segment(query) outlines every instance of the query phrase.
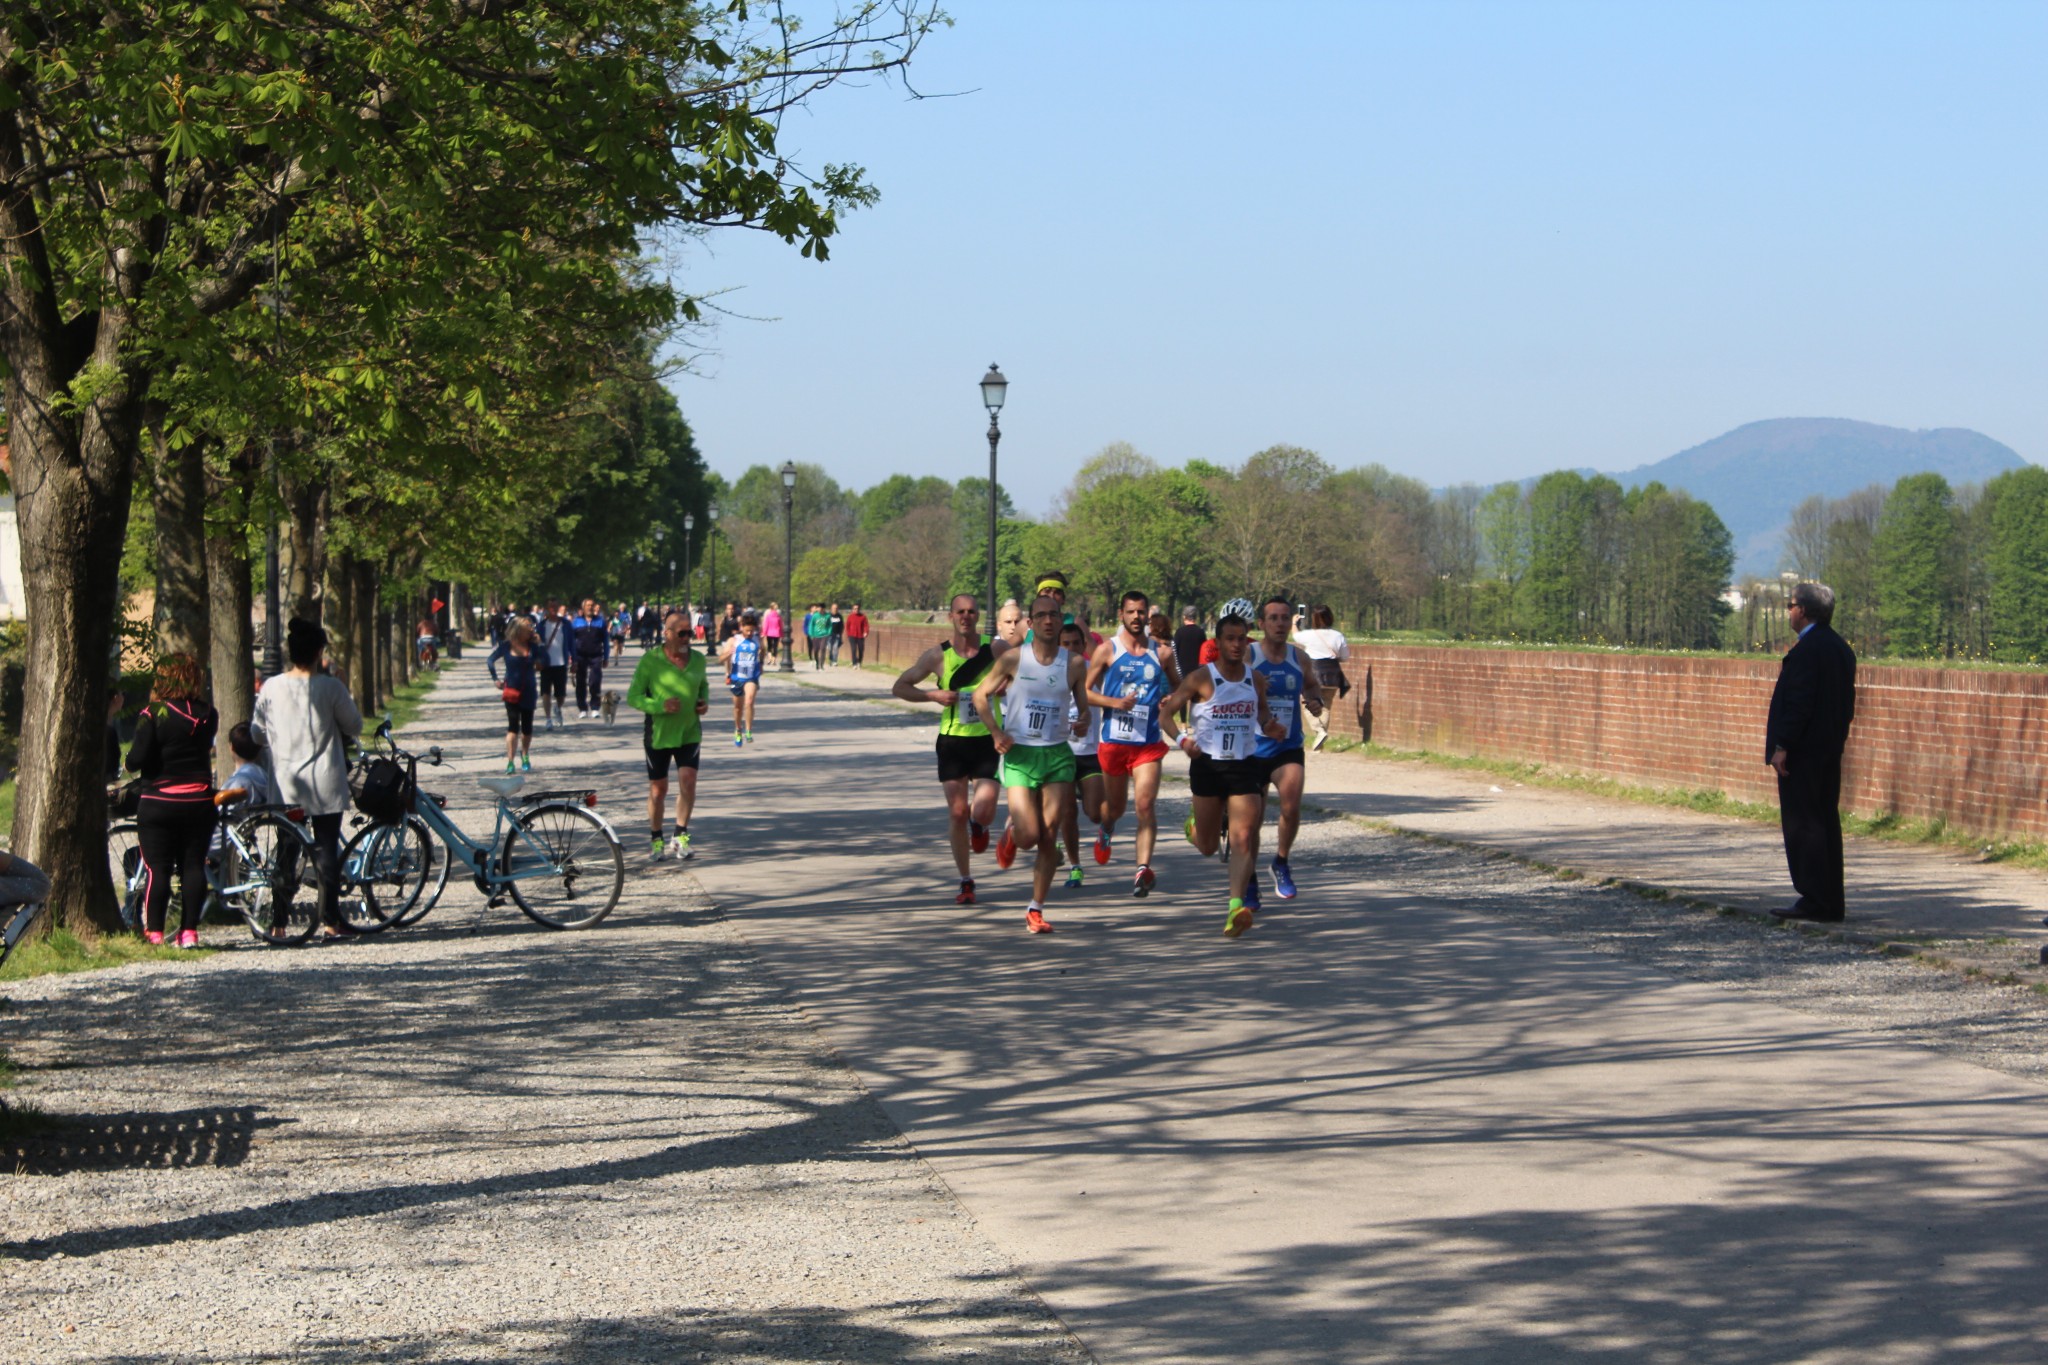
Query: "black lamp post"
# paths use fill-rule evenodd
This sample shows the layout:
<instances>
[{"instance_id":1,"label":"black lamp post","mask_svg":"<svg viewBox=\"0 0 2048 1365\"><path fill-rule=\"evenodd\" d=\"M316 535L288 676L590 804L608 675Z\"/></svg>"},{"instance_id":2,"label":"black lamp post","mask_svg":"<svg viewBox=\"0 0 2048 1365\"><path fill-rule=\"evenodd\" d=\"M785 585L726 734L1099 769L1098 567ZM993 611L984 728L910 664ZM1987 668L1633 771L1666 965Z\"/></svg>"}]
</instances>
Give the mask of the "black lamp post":
<instances>
[{"instance_id":1,"label":"black lamp post","mask_svg":"<svg viewBox=\"0 0 2048 1365\"><path fill-rule=\"evenodd\" d=\"M987 598L982 609L992 639L997 605L997 454L1000 437L998 414L1005 400L1007 381L994 362L979 383L984 403L991 419L988 431L989 462L987 572Z\"/></svg>"},{"instance_id":2,"label":"black lamp post","mask_svg":"<svg viewBox=\"0 0 2048 1365\"><path fill-rule=\"evenodd\" d=\"M707 510L711 525L707 532L707 541L709 549L709 590L706 603L707 610L714 607L718 598L716 578L716 525L721 511L716 502L710 504Z\"/></svg>"},{"instance_id":3,"label":"black lamp post","mask_svg":"<svg viewBox=\"0 0 2048 1365\"><path fill-rule=\"evenodd\" d=\"M784 492L785 514L785 594L782 618L784 639L780 672L794 673L793 651L795 637L790 625L795 618L793 596L793 493L797 477L797 469L793 461L786 461L780 471Z\"/></svg>"},{"instance_id":4,"label":"black lamp post","mask_svg":"<svg viewBox=\"0 0 2048 1365\"><path fill-rule=\"evenodd\" d=\"M683 558L683 562L686 569L692 569L690 552L695 519L694 514L686 512L683 518L683 522L685 530L685 552ZM692 597L692 593L685 591L685 598ZM695 578L692 570L691 578Z\"/></svg>"}]
</instances>

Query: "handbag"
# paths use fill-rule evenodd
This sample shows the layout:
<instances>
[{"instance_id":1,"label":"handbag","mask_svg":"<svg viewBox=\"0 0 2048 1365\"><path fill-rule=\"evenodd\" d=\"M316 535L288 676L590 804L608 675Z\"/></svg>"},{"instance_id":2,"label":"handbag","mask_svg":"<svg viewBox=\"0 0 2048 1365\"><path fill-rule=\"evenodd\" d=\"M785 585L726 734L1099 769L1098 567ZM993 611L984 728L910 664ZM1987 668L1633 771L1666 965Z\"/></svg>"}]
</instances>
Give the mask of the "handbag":
<instances>
[{"instance_id":1,"label":"handbag","mask_svg":"<svg viewBox=\"0 0 2048 1365\"><path fill-rule=\"evenodd\" d=\"M523 700L523 691L519 688L507 685L502 688L501 695L503 701L507 706L520 705Z\"/></svg>"},{"instance_id":2,"label":"handbag","mask_svg":"<svg viewBox=\"0 0 2048 1365\"><path fill-rule=\"evenodd\" d=\"M411 771L390 758L378 758L370 763L364 772L362 783L355 795L354 803L357 810L379 824L397 824L414 809L415 780Z\"/></svg>"}]
</instances>

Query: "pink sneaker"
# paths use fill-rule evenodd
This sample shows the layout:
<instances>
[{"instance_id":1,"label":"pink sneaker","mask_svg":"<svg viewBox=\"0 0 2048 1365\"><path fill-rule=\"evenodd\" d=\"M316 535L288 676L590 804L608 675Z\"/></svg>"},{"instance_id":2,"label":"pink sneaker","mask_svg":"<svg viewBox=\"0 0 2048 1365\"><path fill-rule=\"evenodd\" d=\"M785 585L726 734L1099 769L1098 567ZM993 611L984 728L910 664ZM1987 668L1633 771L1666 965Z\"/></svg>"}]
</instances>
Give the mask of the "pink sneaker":
<instances>
[{"instance_id":1,"label":"pink sneaker","mask_svg":"<svg viewBox=\"0 0 2048 1365\"><path fill-rule=\"evenodd\" d=\"M199 936L196 930L183 930L177 935L176 946L181 949L193 949L199 947Z\"/></svg>"},{"instance_id":2,"label":"pink sneaker","mask_svg":"<svg viewBox=\"0 0 2048 1365\"><path fill-rule=\"evenodd\" d=\"M155 931L146 931L144 936L147 942L152 946L161 946L164 942L164 937L163 933Z\"/></svg>"}]
</instances>

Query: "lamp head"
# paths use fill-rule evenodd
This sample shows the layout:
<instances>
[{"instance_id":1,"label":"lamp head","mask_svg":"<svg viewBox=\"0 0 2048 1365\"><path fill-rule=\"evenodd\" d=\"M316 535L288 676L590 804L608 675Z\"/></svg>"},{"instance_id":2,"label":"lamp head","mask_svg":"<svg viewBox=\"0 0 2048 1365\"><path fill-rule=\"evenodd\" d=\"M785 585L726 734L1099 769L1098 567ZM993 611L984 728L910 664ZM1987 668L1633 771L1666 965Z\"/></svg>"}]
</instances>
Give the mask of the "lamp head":
<instances>
[{"instance_id":1,"label":"lamp head","mask_svg":"<svg viewBox=\"0 0 2048 1365\"><path fill-rule=\"evenodd\" d=\"M690 531L694 529L695 518L694 514L686 513L683 519L686 531Z\"/></svg>"},{"instance_id":2,"label":"lamp head","mask_svg":"<svg viewBox=\"0 0 2048 1365\"><path fill-rule=\"evenodd\" d=\"M1006 396L1007 380L993 362L980 382L984 404L992 416L1002 408Z\"/></svg>"},{"instance_id":3,"label":"lamp head","mask_svg":"<svg viewBox=\"0 0 2048 1365\"><path fill-rule=\"evenodd\" d=\"M780 472L783 485L786 490L793 490L797 479L797 468L793 461L786 461L781 468Z\"/></svg>"}]
</instances>

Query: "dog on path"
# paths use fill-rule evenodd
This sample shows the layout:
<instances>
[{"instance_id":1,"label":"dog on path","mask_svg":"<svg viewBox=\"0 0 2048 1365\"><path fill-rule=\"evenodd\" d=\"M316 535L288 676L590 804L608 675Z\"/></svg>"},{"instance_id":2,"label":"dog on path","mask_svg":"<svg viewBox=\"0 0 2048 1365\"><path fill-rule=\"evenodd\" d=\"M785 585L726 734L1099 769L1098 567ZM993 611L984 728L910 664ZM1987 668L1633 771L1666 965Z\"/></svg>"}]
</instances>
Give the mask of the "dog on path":
<instances>
[{"instance_id":1,"label":"dog on path","mask_svg":"<svg viewBox=\"0 0 2048 1365\"><path fill-rule=\"evenodd\" d=\"M621 700L621 694L615 690L607 690L602 695L600 711L603 723L609 725L614 723Z\"/></svg>"}]
</instances>

